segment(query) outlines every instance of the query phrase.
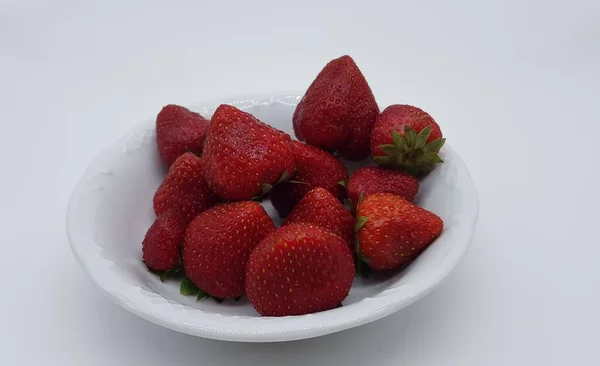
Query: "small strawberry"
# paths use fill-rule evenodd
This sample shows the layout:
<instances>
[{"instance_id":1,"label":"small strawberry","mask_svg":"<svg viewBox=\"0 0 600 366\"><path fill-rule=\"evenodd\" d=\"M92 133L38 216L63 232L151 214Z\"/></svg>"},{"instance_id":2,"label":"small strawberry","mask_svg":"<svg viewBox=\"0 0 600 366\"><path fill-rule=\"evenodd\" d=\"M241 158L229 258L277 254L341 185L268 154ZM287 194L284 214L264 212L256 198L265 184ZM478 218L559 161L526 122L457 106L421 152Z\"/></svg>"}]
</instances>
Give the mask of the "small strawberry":
<instances>
[{"instance_id":1,"label":"small strawberry","mask_svg":"<svg viewBox=\"0 0 600 366\"><path fill-rule=\"evenodd\" d=\"M183 247L183 263L185 272L189 279L199 288L214 297L221 298L235 298L244 294L246 264L251 252L259 243L265 237L276 229L275 225L260 204L250 201L226 203L214 207L197 216L189 225L186 232Z\"/></svg>"},{"instance_id":2,"label":"small strawberry","mask_svg":"<svg viewBox=\"0 0 600 366\"><path fill-rule=\"evenodd\" d=\"M351 249L353 247L354 227L354 218L332 194L327 190L321 187L317 187L308 192L294 208L292 212L285 221L284 225L295 223L308 223L320 226L343 238L349 245Z\"/></svg>"},{"instance_id":3,"label":"small strawberry","mask_svg":"<svg viewBox=\"0 0 600 366\"><path fill-rule=\"evenodd\" d=\"M338 150L341 156L350 160L361 160L369 155L369 141L372 127L379 113L379 109L369 85L354 61L350 56L343 56L329 62L318 75L309 87L296 109L293 116L293 125L295 134L298 139L312 145L328 150Z\"/></svg>"},{"instance_id":4,"label":"small strawberry","mask_svg":"<svg viewBox=\"0 0 600 366\"><path fill-rule=\"evenodd\" d=\"M186 230L186 223L177 215L170 212L166 212L157 218L148 230L142 243L142 247L143 259L146 265L152 270L161 272L171 270L180 264L180 249Z\"/></svg>"},{"instance_id":5,"label":"small strawberry","mask_svg":"<svg viewBox=\"0 0 600 366\"><path fill-rule=\"evenodd\" d=\"M176 105L166 105L159 113L156 120L156 139L159 152L163 161L169 166L181 155L187 152L191 152L201 155L203 148L203 144L205 135L209 127L209 121L199 114L191 111L184 107Z\"/></svg>"},{"instance_id":6,"label":"small strawberry","mask_svg":"<svg viewBox=\"0 0 600 366\"><path fill-rule=\"evenodd\" d=\"M266 237L252 252L246 268L246 292L251 303L260 314L266 316L283 316L308 314L335 308L341 304L348 294L354 277L354 261L347 243L340 237L318 226L301 223L286 225Z\"/></svg>"},{"instance_id":7,"label":"small strawberry","mask_svg":"<svg viewBox=\"0 0 600 366\"><path fill-rule=\"evenodd\" d=\"M412 260L427 247L441 234L443 227L443 220L433 213L415 205L399 196L388 193L376 193L366 197L358 206L357 213L356 235L358 256L371 268L377 270L389 270L398 268L408 263Z\"/></svg>"},{"instance_id":8,"label":"small strawberry","mask_svg":"<svg viewBox=\"0 0 600 366\"><path fill-rule=\"evenodd\" d=\"M416 107L408 105L391 105L385 109L377 119L373 128L371 138L371 150L375 161L382 166L403 170L417 177L422 176L433 170L436 164L444 161L437 154L445 142L439 126L429 114Z\"/></svg>"},{"instance_id":9,"label":"small strawberry","mask_svg":"<svg viewBox=\"0 0 600 366\"><path fill-rule=\"evenodd\" d=\"M344 165L335 157L331 154L313 146L295 141L292 144L296 165L296 169L293 181L275 186L270 194L271 201L273 205L277 210L282 218L287 216L304 195L314 187L322 187L328 190L341 201L344 196L344 188L342 185L348 180L348 172Z\"/></svg>"},{"instance_id":10,"label":"small strawberry","mask_svg":"<svg viewBox=\"0 0 600 366\"><path fill-rule=\"evenodd\" d=\"M364 167L357 170L350 178L347 186L348 196L352 203L353 207L359 202L361 196L365 197L370 194L383 192L396 194L412 202L419 189L419 183L415 178L405 172L375 167Z\"/></svg>"},{"instance_id":11,"label":"small strawberry","mask_svg":"<svg viewBox=\"0 0 600 366\"><path fill-rule=\"evenodd\" d=\"M204 179L202 160L197 156L192 153L185 153L176 159L162 183L159 187L154 196L153 202L154 210L157 216L169 210L179 215L184 221L188 222L201 212L211 207L218 202L219 198L209 189L208 185Z\"/></svg>"},{"instance_id":12,"label":"small strawberry","mask_svg":"<svg viewBox=\"0 0 600 366\"><path fill-rule=\"evenodd\" d=\"M228 200L248 200L268 192L275 184L286 180L293 175L295 166L291 144L291 139L288 135L261 122L250 114L228 105L220 105L212 116L210 131L204 148L203 157L206 164L206 180L217 195Z\"/></svg>"}]
</instances>

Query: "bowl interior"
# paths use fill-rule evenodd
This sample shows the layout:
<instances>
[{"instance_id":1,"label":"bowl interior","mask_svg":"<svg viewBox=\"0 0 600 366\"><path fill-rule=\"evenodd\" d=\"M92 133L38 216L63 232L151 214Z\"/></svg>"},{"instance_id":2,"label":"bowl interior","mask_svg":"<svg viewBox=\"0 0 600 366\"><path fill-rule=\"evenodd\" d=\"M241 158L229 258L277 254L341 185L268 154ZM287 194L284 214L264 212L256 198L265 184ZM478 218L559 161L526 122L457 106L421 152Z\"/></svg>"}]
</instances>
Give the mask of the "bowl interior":
<instances>
[{"instance_id":1,"label":"bowl interior","mask_svg":"<svg viewBox=\"0 0 600 366\"><path fill-rule=\"evenodd\" d=\"M83 250L75 238L71 238L75 253L90 272L100 271L99 267L94 270L94 261L89 258L91 251L104 259L119 280L145 293L156 294L152 301L158 302L166 300L171 306L183 306L186 310L198 309L205 315L233 316L239 321L259 317L247 300L228 301L218 304L212 300L202 300L198 302L192 297L185 297L179 294L179 282L174 280L161 281L147 270L141 259L141 243L146 231L155 218L152 207L152 197L167 172L159 158L155 144L154 121L149 121L102 154L103 158L93 162L84 188L86 197L74 205L82 206L71 211L72 221L77 221L77 232L84 232L92 238L86 242L91 246ZM440 271L448 272L462 254L468 245L477 209L476 194L471 184L466 169L456 154L447 146L440 153L445 162L438 167L422 182L416 200L418 204L434 212L444 220L445 226L441 236L407 268L390 276L380 278L356 279L349 296L343 303L344 307L323 313L338 312L342 320L363 308L367 314L385 306L384 302L377 304L376 299L390 297L386 303L410 302L409 298L419 296L444 276ZM228 102L251 113L261 120L294 136L292 128L291 116L300 97L290 96L261 100L240 100ZM206 117L211 116L218 103L210 105L200 105L191 107ZM262 204L278 225L281 221L268 200ZM106 285L108 291L115 294L125 302L136 301L127 298L116 288ZM351 172L371 162L365 161L358 163L345 163ZM370 310L358 306L373 301ZM81 217L90 215L88 221ZM313 325L320 324L318 318ZM137 305L130 303L130 308Z\"/></svg>"}]
</instances>

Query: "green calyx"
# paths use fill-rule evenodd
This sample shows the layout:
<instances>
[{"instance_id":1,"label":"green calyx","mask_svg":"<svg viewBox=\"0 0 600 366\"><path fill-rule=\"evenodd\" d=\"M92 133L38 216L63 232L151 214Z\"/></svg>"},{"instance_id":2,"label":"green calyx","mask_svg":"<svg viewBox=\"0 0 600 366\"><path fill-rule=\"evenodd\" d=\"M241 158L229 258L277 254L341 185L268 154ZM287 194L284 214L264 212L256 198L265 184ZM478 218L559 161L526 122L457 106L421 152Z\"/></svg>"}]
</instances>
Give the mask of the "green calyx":
<instances>
[{"instance_id":1,"label":"green calyx","mask_svg":"<svg viewBox=\"0 0 600 366\"><path fill-rule=\"evenodd\" d=\"M224 299L213 296L200 289L187 277L181 281L180 288L180 294L186 296L196 296L198 301L204 298L210 298L214 299L217 303L221 303Z\"/></svg>"},{"instance_id":2,"label":"green calyx","mask_svg":"<svg viewBox=\"0 0 600 366\"><path fill-rule=\"evenodd\" d=\"M164 282L167 278L176 277L181 273L183 272L183 267L182 269L181 263L174 268L169 270L161 271L157 271L150 268L148 268L148 271L158 276L161 282Z\"/></svg>"},{"instance_id":3,"label":"green calyx","mask_svg":"<svg viewBox=\"0 0 600 366\"><path fill-rule=\"evenodd\" d=\"M427 140L431 133L431 127L427 126L417 134L411 127L405 126L404 136L395 131L392 132L393 144L384 144L379 146L386 155L379 156L375 156L374 159L378 164L387 167L402 170L414 176L418 177L426 175L434 169L436 164L444 162L437 154L445 142L445 138L440 138L427 143Z\"/></svg>"}]
</instances>

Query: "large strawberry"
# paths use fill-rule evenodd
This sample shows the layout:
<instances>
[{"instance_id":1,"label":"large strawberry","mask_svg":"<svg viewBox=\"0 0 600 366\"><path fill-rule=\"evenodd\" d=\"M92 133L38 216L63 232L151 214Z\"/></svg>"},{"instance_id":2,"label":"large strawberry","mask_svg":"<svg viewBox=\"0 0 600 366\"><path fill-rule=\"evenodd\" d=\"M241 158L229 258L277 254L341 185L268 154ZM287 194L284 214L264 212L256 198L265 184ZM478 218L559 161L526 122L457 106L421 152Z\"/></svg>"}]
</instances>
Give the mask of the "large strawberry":
<instances>
[{"instance_id":1,"label":"large strawberry","mask_svg":"<svg viewBox=\"0 0 600 366\"><path fill-rule=\"evenodd\" d=\"M350 178L347 186L348 198L352 201L353 207L359 202L361 196L364 197L370 194L383 192L396 194L412 202L419 189L419 183L415 178L405 172L377 167L363 167L356 171Z\"/></svg>"},{"instance_id":2,"label":"large strawberry","mask_svg":"<svg viewBox=\"0 0 600 366\"><path fill-rule=\"evenodd\" d=\"M152 270L161 272L171 270L180 264L180 250L186 230L186 223L177 215L170 212L166 212L157 218L148 230L142 244L143 259L146 265Z\"/></svg>"},{"instance_id":3,"label":"large strawberry","mask_svg":"<svg viewBox=\"0 0 600 366\"><path fill-rule=\"evenodd\" d=\"M344 185L348 178L348 172L344 165L335 157L331 154L313 146L295 141L292 142L293 150L296 163L296 169L293 181L275 186L270 195L272 204L277 210L282 218L287 216L304 195L314 187L322 187L328 190L341 201L344 196Z\"/></svg>"},{"instance_id":4,"label":"large strawberry","mask_svg":"<svg viewBox=\"0 0 600 366\"><path fill-rule=\"evenodd\" d=\"M369 141L372 127L379 113L379 109L369 85L354 61L350 56L343 56L329 62L318 75L309 87L296 109L293 116L293 126L296 137L300 140L327 150L337 150L341 156L351 160L361 160L369 155Z\"/></svg>"},{"instance_id":5,"label":"large strawberry","mask_svg":"<svg viewBox=\"0 0 600 366\"><path fill-rule=\"evenodd\" d=\"M223 198L229 200L248 200L266 193L276 184L286 180L293 175L295 166L291 144L291 139L288 135L261 122L250 114L228 105L222 105L217 108L211 120L211 125L204 149L203 158L206 164L206 179L213 191Z\"/></svg>"},{"instance_id":6,"label":"large strawberry","mask_svg":"<svg viewBox=\"0 0 600 366\"><path fill-rule=\"evenodd\" d=\"M354 219L350 212L344 208L340 201L327 190L323 188L317 187L307 193L294 208L290 215L285 219L284 225L301 222L308 223L320 226L342 237L348 243L350 247L353 247L354 228Z\"/></svg>"},{"instance_id":7,"label":"large strawberry","mask_svg":"<svg viewBox=\"0 0 600 366\"><path fill-rule=\"evenodd\" d=\"M370 267L376 270L389 270L398 268L408 263L412 260L428 246L441 234L443 227L443 220L433 213L415 205L401 197L390 193L376 193L366 197L358 206L357 213L356 235L357 243L356 249L359 257Z\"/></svg>"},{"instance_id":8,"label":"large strawberry","mask_svg":"<svg viewBox=\"0 0 600 366\"><path fill-rule=\"evenodd\" d=\"M443 162L438 153L445 141L439 126L429 114L419 108L408 105L391 105L386 108L377 119L373 128L371 138L371 150L375 161L382 166L403 170L417 177L424 175L433 170L436 164Z\"/></svg>"},{"instance_id":9,"label":"large strawberry","mask_svg":"<svg viewBox=\"0 0 600 366\"><path fill-rule=\"evenodd\" d=\"M253 251L248 262L246 272L246 292L251 303L261 315L274 316L300 315L327 310L339 306L348 294L354 277L354 261L347 243L340 237L321 227L309 224L297 223L282 227L265 238Z\"/></svg>"},{"instance_id":10,"label":"large strawberry","mask_svg":"<svg viewBox=\"0 0 600 366\"><path fill-rule=\"evenodd\" d=\"M183 247L183 262L186 275L200 289L214 297L221 298L235 298L244 294L244 281L246 264L253 248L257 246L262 239L276 229L274 224L263 208L258 203L250 201L221 204L214 207L197 216L188 226Z\"/></svg>"},{"instance_id":11,"label":"large strawberry","mask_svg":"<svg viewBox=\"0 0 600 366\"><path fill-rule=\"evenodd\" d=\"M154 211L158 217L166 211L172 211L180 216L184 221L188 222L201 212L213 206L219 199L209 188L204 178L202 161L199 157L192 153L185 153L176 159L171 166L167 175L159 187L154 196L153 201Z\"/></svg>"},{"instance_id":12,"label":"large strawberry","mask_svg":"<svg viewBox=\"0 0 600 366\"><path fill-rule=\"evenodd\" d=\"M163 161L169 166L181 155L187 152L192 152L198 154L202 154L204 138L209 128L209 121L199 114L191 111L184 107L176 105L166 105L159 113L156 120L156 139L159 152Z\"/></svg>"}]
</instances>

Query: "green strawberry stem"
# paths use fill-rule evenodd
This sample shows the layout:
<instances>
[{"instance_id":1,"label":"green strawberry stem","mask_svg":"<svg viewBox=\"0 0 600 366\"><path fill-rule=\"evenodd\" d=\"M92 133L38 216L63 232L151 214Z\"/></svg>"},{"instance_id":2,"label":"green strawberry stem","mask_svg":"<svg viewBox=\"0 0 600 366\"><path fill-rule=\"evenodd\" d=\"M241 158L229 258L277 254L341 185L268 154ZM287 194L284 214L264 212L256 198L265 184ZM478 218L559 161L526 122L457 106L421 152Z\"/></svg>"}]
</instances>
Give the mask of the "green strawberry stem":
<instances>
[{"instance_id":1,"label":"green strawberry stem","mask_svg":"<svg viewBox=\"0 0 600 366\"><path fill-rule=\"evenodd\" d=\"M375 156L374 159L378 164L387 167L402 170L414 176L419 177L426 175L433 170L438 163L444 163L438 154L445 142L445 138L439 138L428 143L426 142L431 133L431 127L429 126L421 130L418 135L410 126L405 126L404 136L395 131L392 132L393 144L383 144L379 146L386 155L379 156Z\"/></svg>"}]
</instances>

